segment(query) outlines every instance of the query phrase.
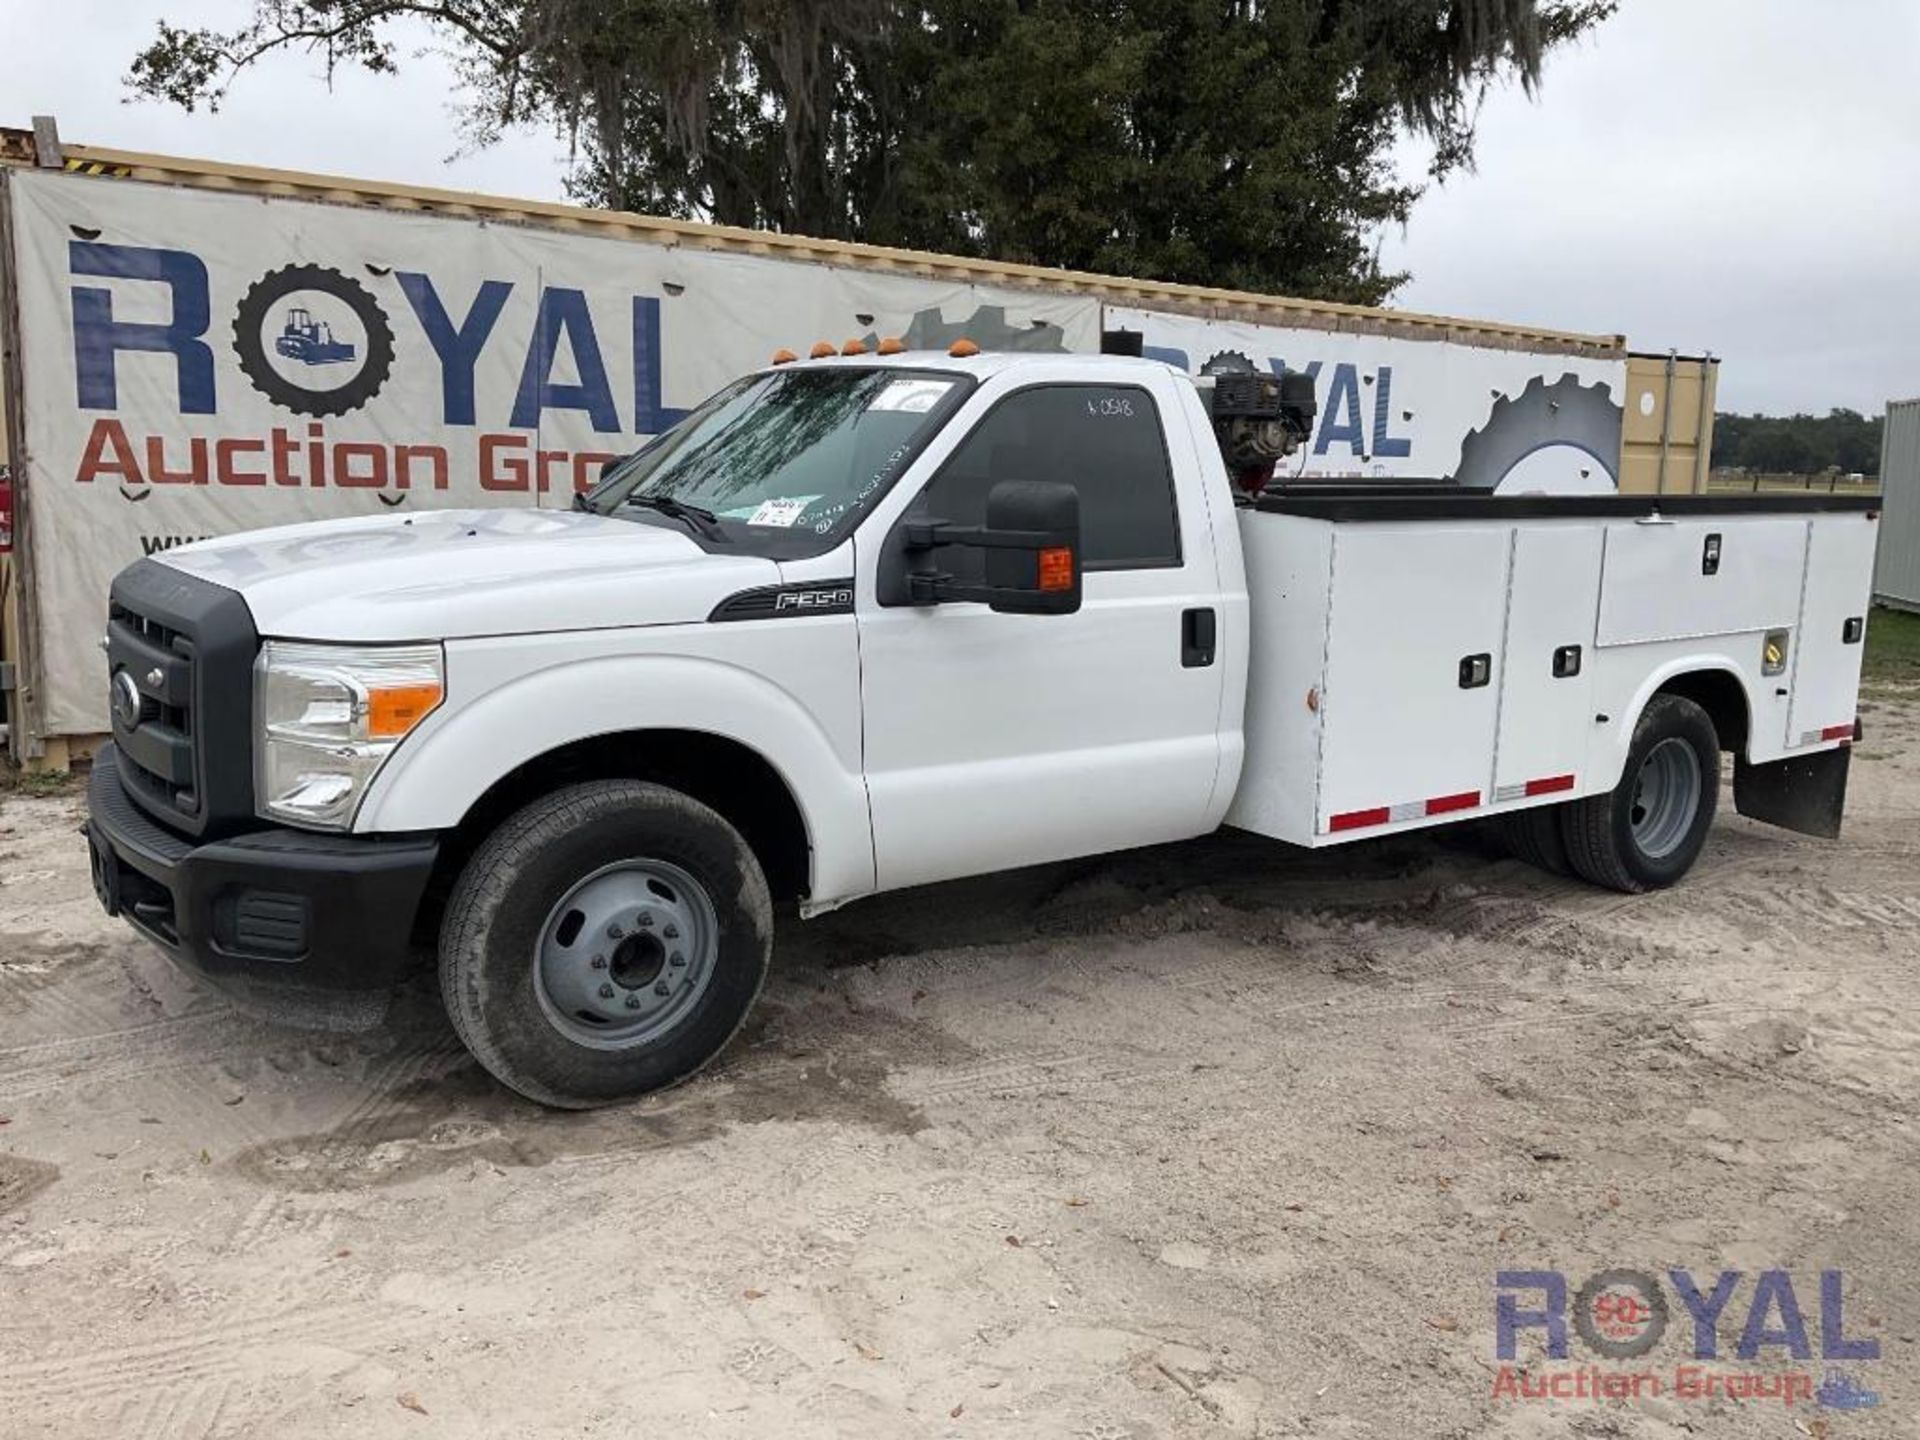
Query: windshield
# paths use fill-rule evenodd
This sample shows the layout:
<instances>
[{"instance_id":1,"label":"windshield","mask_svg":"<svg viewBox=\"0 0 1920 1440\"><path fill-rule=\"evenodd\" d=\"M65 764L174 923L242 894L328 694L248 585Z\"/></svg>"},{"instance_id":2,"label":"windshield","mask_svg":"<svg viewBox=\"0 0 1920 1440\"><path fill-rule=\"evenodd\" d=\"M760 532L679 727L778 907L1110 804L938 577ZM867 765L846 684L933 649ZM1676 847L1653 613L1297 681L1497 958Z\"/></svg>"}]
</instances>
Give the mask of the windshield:
<instances>
[{"instance_id":1,"label":"windshield","mask_svg":"<svg viewBox=\"0 0 1920 1440\"><path fill-rule=\"evenodd\" d=\"M617 466L585 499L589 508L607 514L653 513L692 519L707 539L801 554L838 541L870 501L894 479L956 407L970 382L954 374L893 368L835 368L776 371L749 376L715 395L674 428ZM707 523L697 512L709 512L717 524Z\"/></svg>"}]
</instances>

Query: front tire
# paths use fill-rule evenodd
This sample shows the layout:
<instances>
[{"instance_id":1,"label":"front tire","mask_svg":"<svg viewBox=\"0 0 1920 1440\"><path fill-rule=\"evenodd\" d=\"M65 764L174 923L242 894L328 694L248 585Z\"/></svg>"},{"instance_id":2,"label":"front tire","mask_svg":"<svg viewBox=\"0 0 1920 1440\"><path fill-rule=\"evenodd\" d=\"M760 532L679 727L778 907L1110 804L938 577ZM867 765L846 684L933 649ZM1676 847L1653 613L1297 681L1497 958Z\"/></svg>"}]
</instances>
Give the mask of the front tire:
<instances>
[{"instance_id":1,"label":"front tire","mask_svg":"<svg viewBox=\"0 0 1920 1440\"><path fill-rule=\"evenodd\" d=\"M1711 719L1700 706L1680 696L1656 695L1639 718L1620 783L1610 792L1567 804L1562 811L1562 833L1569 862L1576 874L1594 884L1630 894L1672 885L1685 875L1700 854L1716 811L1720 774L1719 738Z\"/></svg>"},{"instance_id":2,"label":"front tire","mask_svg":"<svg viewBox=\"0 0 1920 1440\"><path fill-rule=\"evenodd\" d=\"M764 981L771 955L772 907L763 872L745 840L719 813L675 790L642 781L612 780L570 786L517 811L479 847L454 886L440 935L442 995L457 1033L483 1067L509 1088L545 1105L578 1110L622 1100L687 1079L716 1056L741 1025Z\"/></svg>"}]
</instances>

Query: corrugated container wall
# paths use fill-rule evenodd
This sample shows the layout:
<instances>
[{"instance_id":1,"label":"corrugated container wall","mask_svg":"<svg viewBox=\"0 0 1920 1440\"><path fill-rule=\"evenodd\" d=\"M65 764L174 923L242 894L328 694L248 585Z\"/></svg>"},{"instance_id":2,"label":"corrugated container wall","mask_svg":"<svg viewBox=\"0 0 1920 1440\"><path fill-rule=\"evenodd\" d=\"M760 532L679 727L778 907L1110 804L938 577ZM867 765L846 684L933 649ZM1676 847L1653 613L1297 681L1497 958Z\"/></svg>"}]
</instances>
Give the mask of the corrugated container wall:
<instances>
[{"instance_id":1,"label":"corrugated container wall","mask_svg":"<svg viewBox=\"0 0 1920 1440\"><path fill-rule=\"evenodd\" d=\"M1881 488L1885 496L1874 582L1875 603L1920 612L1920 399L1889 403L1886 411L1880 473Z\"/></svg>"}]
</instances>

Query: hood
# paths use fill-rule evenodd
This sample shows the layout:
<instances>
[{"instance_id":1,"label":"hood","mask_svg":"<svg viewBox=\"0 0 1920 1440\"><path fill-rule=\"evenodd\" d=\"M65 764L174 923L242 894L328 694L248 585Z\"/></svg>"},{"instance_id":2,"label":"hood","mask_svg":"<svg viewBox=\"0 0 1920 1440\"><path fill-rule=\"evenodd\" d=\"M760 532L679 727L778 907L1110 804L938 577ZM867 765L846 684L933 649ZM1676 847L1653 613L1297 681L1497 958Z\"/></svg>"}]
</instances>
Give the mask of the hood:
<instances>
[{"instance_id":1,"label":"hood","mask_svg":"<svg viewBox=\"0 0 1920 1440\"><path fill-rule=\"evenodd\" d=\"M686 535L649 523L570 511L488 509L426 512L324 521L241 534L168 550L154 559L244 595L261 636L346 641L400 641L703 621L719 601L742 589L778 583L778 566L768 558L707 553Z\"/></svg>"}]
</instances>

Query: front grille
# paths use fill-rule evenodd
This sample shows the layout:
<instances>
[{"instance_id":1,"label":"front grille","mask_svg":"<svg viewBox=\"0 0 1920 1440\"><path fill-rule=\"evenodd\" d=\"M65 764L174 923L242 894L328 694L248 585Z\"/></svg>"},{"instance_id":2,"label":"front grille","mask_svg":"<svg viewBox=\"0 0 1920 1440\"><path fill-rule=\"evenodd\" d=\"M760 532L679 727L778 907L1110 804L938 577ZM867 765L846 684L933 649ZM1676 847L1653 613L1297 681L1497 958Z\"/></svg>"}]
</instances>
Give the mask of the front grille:
<instances>
[{"instance_id":1,"label":"front grille","mask_svg":"<svg viewBox=\"0 0 1920 1440\"><path fill-rule=\"evenodd\" d=\"M173 813L186 817L198 816L202 808L194 755L193 705L194 651L191 636L172 626L116 602L109 607L108 651L117 663L110 667L110 685L120 683L112 678L124 672L140 697L134 723L127 721L116 693L110 689L115 738L123 758L122 781Z\"/></svg>"},{"instance_id":2,"label":"front grille","mask_svg":"<svg viewBox=\"0 0 1920 1440\"><path fill-rule=\"evenodd\" d=\"M239 594L152 560L142 560L119 574L112 587L106 640L110 712L123 783L130 796L158 820L200 837L252 820L250 737L252 666L258 642L246 604Z\"/></svg>"}]
</instances>

